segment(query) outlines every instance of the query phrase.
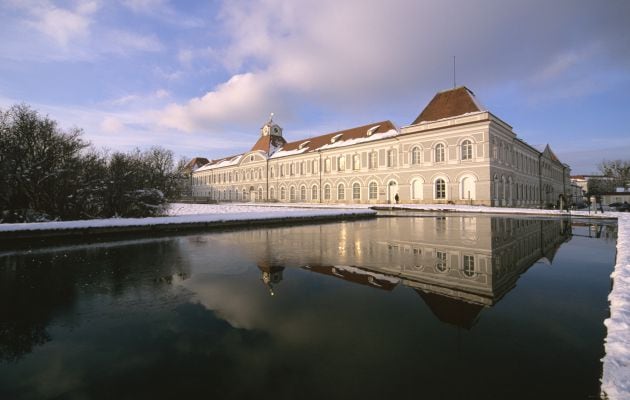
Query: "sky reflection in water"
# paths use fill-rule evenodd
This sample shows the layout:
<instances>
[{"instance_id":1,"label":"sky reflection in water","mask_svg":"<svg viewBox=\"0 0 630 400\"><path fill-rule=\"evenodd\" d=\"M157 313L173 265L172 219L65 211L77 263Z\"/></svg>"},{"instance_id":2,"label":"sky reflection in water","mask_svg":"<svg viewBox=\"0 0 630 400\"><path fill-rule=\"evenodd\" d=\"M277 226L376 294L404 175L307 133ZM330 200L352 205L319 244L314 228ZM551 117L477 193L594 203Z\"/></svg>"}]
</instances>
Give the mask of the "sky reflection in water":
<instances>
[{"instance_id":1,"label":"sky reflection in water","mask_svg":"<svg viewBox=\"0 0 630 400\"><path fill-rule=\"evenodd\" d=\"M610 277L614 262L615 226L588 226L557 220L452 216L381 218L377 220L195 235L0 253L0 398L157 398L190 397L251 398L257 396L280 398L369 398L425 396L431 398L580 398L598 394Z\"/></svg>"}]
</instances>

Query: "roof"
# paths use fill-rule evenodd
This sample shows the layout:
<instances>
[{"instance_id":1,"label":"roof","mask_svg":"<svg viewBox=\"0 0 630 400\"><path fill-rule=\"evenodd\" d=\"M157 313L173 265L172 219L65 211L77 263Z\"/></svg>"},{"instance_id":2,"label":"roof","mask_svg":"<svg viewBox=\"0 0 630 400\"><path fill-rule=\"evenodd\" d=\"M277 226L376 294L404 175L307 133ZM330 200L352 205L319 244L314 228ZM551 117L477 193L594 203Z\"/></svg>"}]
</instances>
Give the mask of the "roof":
<instances>
[{"instance_id":1,"label":"roof","mask_svg":"<svg viewBox=\"0 0 630 400\"><path fill-rule=\"evenodd\" d=\"M237 165L241 158L243 154L234 155L215 160L211 160L196 171L202 171L216 168L226 166L230 166Z\"/></svg>"},{"instance_id":2,"label":"roof","mask_svg":"<svg viewBox=\"0 0 630 400\"><path fill-rule=\"evenodd\" d=\"M398 135L398 132L392 121L386 120L356 127L287 143L272 156L274 158L291 155L318 151L331 148L342 147L365 142L383 139Z\"/></svg>"},{"instance_id":3,"label":"roof","mask_svg":"<svg viewBox=\"0 0 630 400\"><path fill-rule=\"evenodd\" d=\"M399 278L371 271L370 270L358 267L346 266L334 266L311 265L303 267L303 268L317 273L335 277L347 281L387 291L390 291L394 289L400 281Z\"/></svg>"},{"instance_id":4,"label":"roof","mask_svg":"<svg viewBox=\"0 0 630 400\"><path fill-rule=\"evenodd\" d=\"M202 157L196 157L192 159L184 166L184 171L194 171L198 168L208 163L210 161L206 158Z\"/></svg>"},{"instance_id":5,"label":"roof","mask_svg":"<svg viewBox=\"0 0 630 400\"><path fill-rule=\"evenodd\" d=\"M265 136L261 136L251 149L250 151L264 151L268 155L273 154L276 150L278 148L285 144L286 142L283 137L277 136L267 135Z\"/></svg>"},{"instance_id":6,"label":"roof","mask_svg":"<svg viewBox=\"0 0 630 400\"><path fill-rule=\"evenodd\" d=\"M476 322L480 313L483 309L483 306L451 298L438 294L416 290L415 291L419 294L433 313L440 321L470 330Z\"/></svg>"},{"instance_id":7,"label":"roof","mask_svg":"<svg viewBox=\"0 0 630 400\"><path fill-rule=\"evenodd\" d=\"M472 91L462 85L461 87L455 88L437 93L424 109L412 123L412 125L425 121L434 121L470 113L486 111L484 107L477 101Z\"/></svg>"}]
</instances>

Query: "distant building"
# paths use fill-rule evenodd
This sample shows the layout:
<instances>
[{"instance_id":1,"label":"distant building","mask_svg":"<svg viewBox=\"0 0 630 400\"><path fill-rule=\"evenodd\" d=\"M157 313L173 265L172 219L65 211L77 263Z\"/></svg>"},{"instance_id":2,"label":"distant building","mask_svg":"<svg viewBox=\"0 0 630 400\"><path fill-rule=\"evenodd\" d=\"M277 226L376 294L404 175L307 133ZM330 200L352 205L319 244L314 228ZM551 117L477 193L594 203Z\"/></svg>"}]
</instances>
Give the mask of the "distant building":
<instances>
[{"instance_id":1,"label":"distant building","mask_svg":"<svg viewBox=\"0 0 630 400\"><path fill-rule=\"evenodd\" d=\"M391 121L381 121L353 128L290 142L285 141L282 128L271 119L261 129L260 138L248 152L211 161L193 172L193 194L219 201L259 201L378 204L395 202L397 196L402 203L445 203L499 206L550 207L569 202L572 196L570 186L570 168L561 162L548 145L540 151L518 138L509 125L484 108L467 87L461 87L438 93L411 124L398 130Z\"/></svg>"}]
</instances>

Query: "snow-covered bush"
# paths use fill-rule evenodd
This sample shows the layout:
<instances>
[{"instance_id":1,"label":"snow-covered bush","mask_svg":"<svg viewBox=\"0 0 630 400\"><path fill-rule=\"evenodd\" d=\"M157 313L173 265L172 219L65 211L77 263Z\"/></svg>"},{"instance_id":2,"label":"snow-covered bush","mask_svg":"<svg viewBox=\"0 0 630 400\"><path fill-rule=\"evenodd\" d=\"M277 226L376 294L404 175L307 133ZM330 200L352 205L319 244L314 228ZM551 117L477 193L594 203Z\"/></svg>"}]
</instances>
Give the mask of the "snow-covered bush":
<instances>
[{"instance_id":1,"label":"snow-covered bush","mask_svg":"<svg viewBox=\"0 0 630 400\"><path fill-rule=\"evenodd\" d=\"M53 120L39 115L36 111L25 105L16 105L5 111L0 110L0 222L28 222L59 219L66 220L133 216L137 217L160 215L167 198L178 194L179 174L175 168L172 152L158 147L142 152L138 150L128 153L115 153L110 156L93 150L81 137L82 130L75 128L67 132L62 131Z\"/></svg>"}]
</instances>

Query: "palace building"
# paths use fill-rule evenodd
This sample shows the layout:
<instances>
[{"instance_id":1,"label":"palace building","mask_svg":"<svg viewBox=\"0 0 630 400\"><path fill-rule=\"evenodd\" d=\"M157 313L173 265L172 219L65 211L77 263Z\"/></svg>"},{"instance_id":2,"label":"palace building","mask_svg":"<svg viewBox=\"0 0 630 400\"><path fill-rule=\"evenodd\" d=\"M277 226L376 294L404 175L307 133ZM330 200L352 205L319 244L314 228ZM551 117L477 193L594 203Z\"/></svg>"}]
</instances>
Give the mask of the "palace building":
<instances>
[{"instance_id":1,"label":"palace building","mask_svg":"<svg viewBox=\"0 0 630 400\"><path fill-rule=\"evenodd\" d=\"M559 160L548 145L543 149L537 149L516 136L510 126L482 106L472 91L464 86L437 93L412 123L399 129L390 121L381 121L349 129L289 142L285 141L282 128L271 119L261 128L260 137L248 152L210 161L193 172L193 195L219 201L233 201L378 204L399 202L404 203L443 203L499 206L550 207L565 204L570 198L570 167Z\"/></svg>"}]
</instances>

